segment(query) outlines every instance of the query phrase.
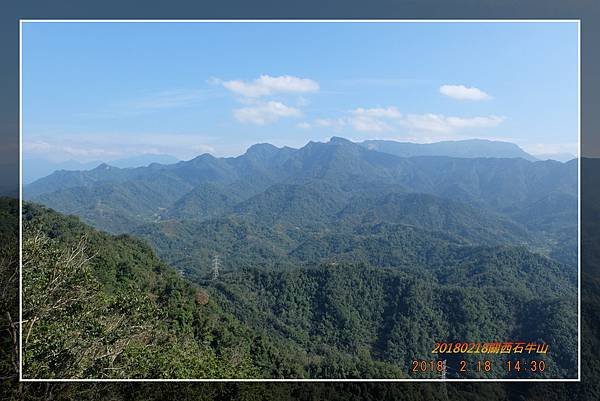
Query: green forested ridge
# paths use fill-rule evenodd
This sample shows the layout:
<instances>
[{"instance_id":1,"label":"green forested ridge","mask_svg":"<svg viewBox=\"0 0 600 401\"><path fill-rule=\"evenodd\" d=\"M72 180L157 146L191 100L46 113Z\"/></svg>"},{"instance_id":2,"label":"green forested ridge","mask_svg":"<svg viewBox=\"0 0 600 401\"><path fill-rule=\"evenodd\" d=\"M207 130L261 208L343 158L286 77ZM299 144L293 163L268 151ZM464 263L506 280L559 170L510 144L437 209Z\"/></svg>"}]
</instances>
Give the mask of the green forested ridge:
<instances>
[{"instance_id":1,"label":"green forested ridge","mask_svg":"<svg viewBox=\"0 0 600 401\"><path fill-rule=\"evenodd\" d=\"M314 377L380 377L381 372L405 372L413 358L419 355L424 358L430 355L431 344L440 338L450 341L457 341L461 338L525 338L532 341L537 338L553 338L556 355L571 356L570 364L575 364L576 343L567 338L576 334L576 298L556 296L547 298L534 292L488 284L471 284L466 279L459 282L439 284L429 280L417 271L400 272L392 269L375 269L362 266L337 265L298 269L276 273L253 269L240 273L225 274L217 288L227 308L248 326L267 329L273 335L292 340L326 361L326 369L317 364L310 373ZM358 356L357 365L334 361L338 350ZM381 361L391 364L387 371L373 371L367 367L374 362ZM551 320L556 324L554 315L556 311L565 321L558 327L545 323ZM550 374L569 375L568 371L559 369ZM554 340L564 336L559 343ZM544 294L552 293L545 289Z\"/></svg>"},{"instance_id":2,"label":"green forested ridge","mask_svg":"<svg viewBox=\"0 0 600 401\"><path fill-rule=\"evenodd\" d=\"M437 258L439 264L449 257L447 248L471 245L519 245L557 259L569 266L571 272L575 271L577 250L572 238L563 235L564 241L554 242L546 237L532 233L522 226L501 215L426 194L400 194L392 192L370 197L362 193L347 194L334 188L329 192L314 190L320 185L311 183L288 185L276 184L260 194L238 204L231 213L203 221L173 219L137 226L128 231L149 241L163 258L176 267L191 275L205 274L215 253L222 255L227 269L242 266L260 266L279 267L337 261L362 261L371 265L384 266L431 263Z\"/></svg>"},{"instance_id":3,"label":"green forested ridge","mask_svg":"<svg viewBox=\"0 0 600 401\"><path fill-rule=\"evenodd\" d=\"M238 158L215 158L206 154L187 162L126 170L103 165L90 172L53 174L26 189L35 200L119 235L113 236L31 203L24 210L34 263L52 271L52 261L68 258L84 237L88 269L73 269L67 276L82 284L81 294L96 294L46 325L33 324L29 360L39 362L54 355L34 340L40 331L63 326L81 335L80 349L88 348L90 357L71 367L38 364L30 374L41 376L54 372L73 376L138 377L291 377L310 378L407 377L412 358L430 359L434 341L548 341L554 351L547 357L548 369L539 377L576 376L577 322L577 244L572 237L577 225L577 164L493 158L464 159L439 156L400 157L373 151L339 137L327 143L310 143L301 149L277 148L267 144L255 145ZM87 343L97 333L107 340L105 352ZM51 346L77 349L58 334ZM222 265L217 279L213 279L213 258L218 255ZM83 313L91 319L78 325L70 317ZM33 269L30 283L44 282L41 273ZM38 287L29 289L31 294L42 293ZM506 375L498 370L487 376Z\"/></svg>"},{"instance_id":4,"label":"green forested ridge","mask_svg":"<svg viewBox=\"0 0 600 401\"><path fill-rule=\"evenodd\" d=\"M328 143L311 142L301 149L279 148L266 144L252 146L244 155L233 158L215 158L209 155L203 155L189 161L168 165L154 164L143 168L121 169L104 165L87 172L58 171L25 187L25 197L67 213L75 213L94 225L113 232L124 232L135 223L147 223L165 219L203 220L234 211L238 204L260 194L274 184L292 185L297 184L328 197L335 191L338 206L353 196L380 194L386 191L424 193L454 200L501 214L545 238L556 238L556 230L576 226L576 216L568 212L577 198L577 160L564 163L552 161L534 162L520 158L457 158L441 156L400 157L371 150L341 138L333 138ZM553 219L558 212L562 217Z\"/></svg>"},{"instance_id":5,"label":"green forested ridge","mask_svg":"<svg viewBox=\"0 0 600 401\"><path fill-rule=\"evenodd\" d=\"M428 358L434 341L469 339L517 338L534 341L547 338L557 355L569 355L575 345L576 319L575 274L561 273L559 264L521 248L464 246L444 247L437 265L431 260L418 264L414 260L392 266L351 263L353 258L325 264L290 265L278 270L248 266L221 273L217 280L196 278L199 286L191 284L161 262L144 243L127 235L113 236L95 231L72 217L66 217L39 206L25 203L24 278L25 318L34 322L25 344L25 373L27 377L257 377L354 378L405 377L412 358ZM575 360L555 360L549 355L546 376L575 374ZM61 265L65 279L63 287L48 291L48 274ZM65 260L78 261L73 254L82 238L86 239L80 268L71 268ZM77 287L73 302L55 312L52 305L61 304L65 292ZM563 320L560 325L546 323L558 310ZM83 353L87 356L80 361L75 357ZM416 248L409 242L406 250ZM85 320L72 317L85 315Z\"/></svg>"},{"instance_id":6,"label":"green forested ridge","mask_svg":"<svg viewBox=\"0 0 600 401\"><path fill-rule=\"evenodd\" d=\"M217 158L207 155L171 165L152 165L144 168L120 169L104 165L88 172L58 172L25 187L26 196L64 213L75 214L96 227L116 233L131 233L144 236L154 244L159 254L180 269L202 271L211 256L201 244L213 243L218 230L213 233L199 222L211 226L239 225L259 232L269 241L250 242L250 250L237 238L240 247L229 246L237 254L228 254L228 259L257 259L275 265L286 262L281 257L306 241L335 232L350 233L359 225L372 225L378 222L394 222L453 234L470 242L482 244L520 244L571 266L577 263L575 232L577 225L577 162L533 162L518 158L480 158L466 159L427 156L403 158L370 150L341 138L333 138L327 143L311 142L301 149L279 148L266 144L254 145L244 155L234 158Z\"/></svg>"}]
</instances>

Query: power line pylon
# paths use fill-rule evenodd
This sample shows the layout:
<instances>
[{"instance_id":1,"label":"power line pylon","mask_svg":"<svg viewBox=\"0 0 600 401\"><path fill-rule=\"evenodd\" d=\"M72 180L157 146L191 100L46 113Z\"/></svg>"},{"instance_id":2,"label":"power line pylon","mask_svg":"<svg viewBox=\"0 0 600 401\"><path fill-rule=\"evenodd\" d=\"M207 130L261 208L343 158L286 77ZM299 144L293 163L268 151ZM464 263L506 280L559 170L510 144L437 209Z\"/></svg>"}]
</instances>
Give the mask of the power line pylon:
<instances>
[{"instance_id":1,"label":"power line pylon","mask_svg":"<svg viewBox=\"0 0 600 401\"><path fill-rule=\"evenodd\" d=\"M212 271L212 279L217 281L221 267L220 258L218 254L215 254L213 258Z\"/></svg>"}]
</instances>

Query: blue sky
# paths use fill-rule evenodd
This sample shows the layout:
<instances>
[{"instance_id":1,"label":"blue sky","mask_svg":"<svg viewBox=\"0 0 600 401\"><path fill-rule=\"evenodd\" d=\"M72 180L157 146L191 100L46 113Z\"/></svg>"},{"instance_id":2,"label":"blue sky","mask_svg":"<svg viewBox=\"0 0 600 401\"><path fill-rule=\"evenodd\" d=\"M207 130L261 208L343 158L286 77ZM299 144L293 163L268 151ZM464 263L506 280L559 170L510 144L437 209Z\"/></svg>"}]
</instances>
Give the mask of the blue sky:
<instances>
[{"instance_id":1,"label":"blue sky","mask_svg":"<svg viewBox=\"0 0 600 401\"><path fill-rule=\"evenodd\" d=\"M109 160L147 153L167 153L184 160L206 152L221 156L238 155L254 143L262 142L299 147L311 140L323 141L334 135L356 140L385 139L418 142L472 138L494 139L515 142L531 153L578 152L578 44L576 23L430 23L24 23L23 28L23 157L82 161Z\"/></svg>"}]
</instances>

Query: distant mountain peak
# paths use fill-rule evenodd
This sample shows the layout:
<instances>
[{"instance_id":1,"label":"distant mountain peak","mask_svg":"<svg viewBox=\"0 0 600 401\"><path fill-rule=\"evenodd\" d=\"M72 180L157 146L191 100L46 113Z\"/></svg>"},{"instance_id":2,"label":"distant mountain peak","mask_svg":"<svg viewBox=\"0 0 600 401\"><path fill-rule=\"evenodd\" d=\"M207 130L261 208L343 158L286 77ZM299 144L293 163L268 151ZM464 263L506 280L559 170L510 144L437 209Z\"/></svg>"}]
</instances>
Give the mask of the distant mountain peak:
<instances>
[{"instance_id":1,"label":"distant mountain peak","mask_svg":"<svg viewBox=\"0 0 600 401\"><path fill-rule=\"evenodd\" d=\"M200 161L218 159L209 153L204 153L200 155L193 158L194 159L189 160L189 162L202 162Z\"/></svg>"},{"instance_id":2,"label":"distant mountain peak","mask_svg":"<svg viewBox=\"0 0 600 401\"><path fill-rule=\"evenodd\" d=\"M271 144L267 143L259 143L251 146L247 149L246 154L247 155L268 155L278 151L280 149L279 148Z\"/></svg>"},{"instance_id":3,"label":"distant mountain peak","mask_svg":"<svg viewBox=\"0 0 600 401\"><path fill-rule=\"evenodd\" d=\"M111 166L106 163L102 163L97 166L97 167L92 170L95 171L99 171L104 170L115 169L116 167Z\"/></svg>"},{"instance_id":4,"label":"distant mountain peak","mask_svg":"<svg viewBox=\"0 0 600 401\"><path fill-rule=\"evenodd\" d=\"M336 136L332 136L330 139L330 143L354 143L349 140L345 138Z\"/></svg>"}]
</instances>

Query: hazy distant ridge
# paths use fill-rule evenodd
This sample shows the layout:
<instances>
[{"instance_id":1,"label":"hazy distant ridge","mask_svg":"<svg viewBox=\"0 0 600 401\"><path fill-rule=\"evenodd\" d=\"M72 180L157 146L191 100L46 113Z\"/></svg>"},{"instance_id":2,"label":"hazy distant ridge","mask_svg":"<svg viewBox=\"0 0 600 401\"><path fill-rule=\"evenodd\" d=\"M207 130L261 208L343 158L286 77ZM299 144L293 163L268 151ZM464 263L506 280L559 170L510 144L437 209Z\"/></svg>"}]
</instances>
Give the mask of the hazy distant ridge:
<instances>
[{"instance_id":1,"label":"hazy distant ridge","mask_svg":"<svg viewBox=\"0 0 600 401\"><path fill-rule=\"evenodd\" d=\"M40 178L47 176L56 171L61 170L74 171L91 170L104 163L103 161L97 160L89 162L81 162L74 160L70 160L62 162L53 162L49 160L32 158L23 160L23 181L24 185L29 184ZM147 166L152 163L169 164L175 163L179 160L173 156L161 154L146 154L108 161L105 163L115 167L124 168L129 168Z\"/></svg>"},{"instance_id":2,"label":"hazy distant ridge","mask_svg":"<svg viewBox=\"0 0 600 401\"><path fill-rule=\"evenodd\" d=\"M360 143L360 145L372 150L391 154L402 157L423 156L443 156L465 158L492 157L497 158L521 158L532 161L538 160L537 158L526 152L514 143L479 139L468 139L470 140L450 141L444 141L440 142L423 144L407 142L400 142L385 140L368 140Z\"/></svg>"}]
</instances>

